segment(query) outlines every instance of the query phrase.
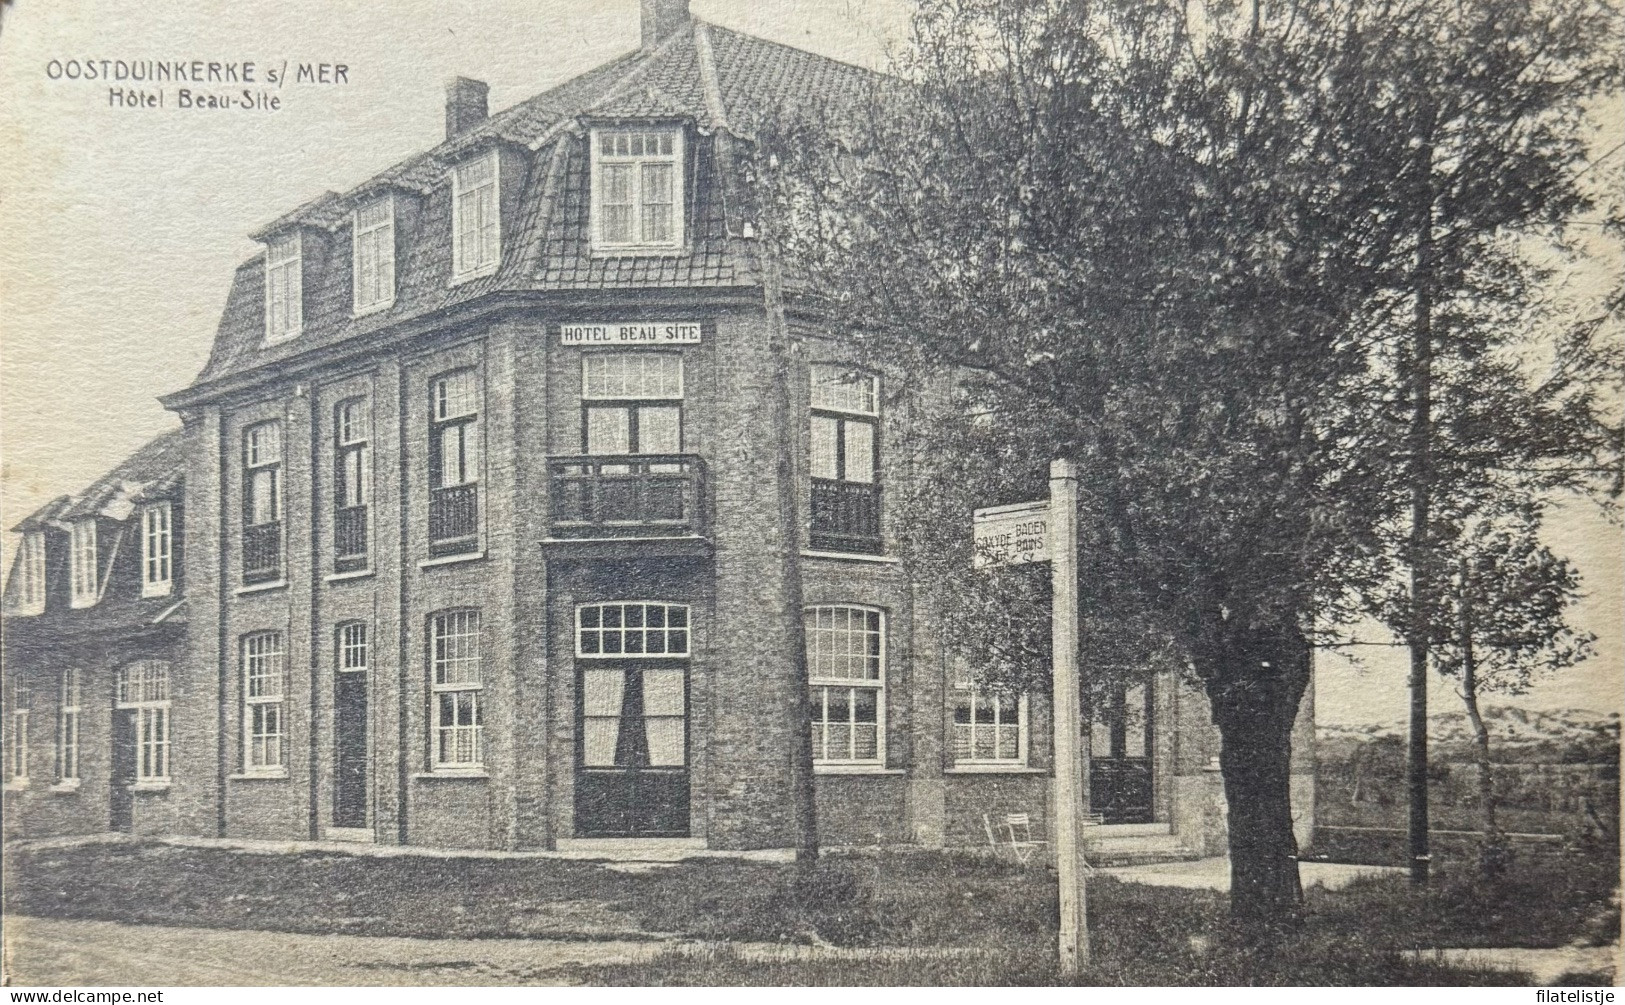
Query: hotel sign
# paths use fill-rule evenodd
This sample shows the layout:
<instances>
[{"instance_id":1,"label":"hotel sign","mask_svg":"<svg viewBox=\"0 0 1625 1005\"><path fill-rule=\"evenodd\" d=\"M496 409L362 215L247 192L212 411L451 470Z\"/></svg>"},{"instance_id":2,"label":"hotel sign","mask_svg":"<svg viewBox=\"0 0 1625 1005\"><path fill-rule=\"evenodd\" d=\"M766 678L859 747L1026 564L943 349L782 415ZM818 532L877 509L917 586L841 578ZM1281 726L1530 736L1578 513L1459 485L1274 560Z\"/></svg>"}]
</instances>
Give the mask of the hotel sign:
<instances>
[{"instance_id":1,"label":"hotel sign","mask_svg":"<svg viewBox=\"0 0 1625 1005\"><path fill-rule=\"evenodd\" d=\"M561 346L633 345L692 345L701 343L701 325L697 323L674 323L668 322L648 323L611 322L607 323L561 324Z\"/></svg>"},{"instance_id":2,"label":"hotel sign","mask_svg":"<svg viewBox=\"0 0 1625 1005\"><path fill-rule=\"evenodd\" d=\"M1046 562L1050 560L1049 529L1050 506L1047 499L1033 502L978 509L973 512L974 568Z\"/></svg>"}]
</instances>

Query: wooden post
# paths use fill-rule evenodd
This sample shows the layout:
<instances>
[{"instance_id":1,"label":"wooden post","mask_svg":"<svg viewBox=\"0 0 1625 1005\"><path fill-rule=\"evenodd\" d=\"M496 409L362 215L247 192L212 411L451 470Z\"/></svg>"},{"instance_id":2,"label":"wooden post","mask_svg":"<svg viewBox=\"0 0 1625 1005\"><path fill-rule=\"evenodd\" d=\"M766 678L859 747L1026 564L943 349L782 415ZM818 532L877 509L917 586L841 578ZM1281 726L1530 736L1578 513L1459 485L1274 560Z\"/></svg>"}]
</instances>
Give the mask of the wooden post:
<instances>
[{"instance_id":1,"label":"wooden post","mask_svg":"<svg viewBox=\"0 0 1625 1005\"><path fill-rule=\"evenodd\" d=\"M1053 599L1052 628L1055 782L1053 805L1060 909L1059 968L1063 977L1075 977L1089 959L1085 881L1080 835L1083 775L1079 677L1077 661L1079 633L1077 583L1077 469L1071 460L1057 459L1051 463L1049 512Z\"/></svg>"}]
</instances>

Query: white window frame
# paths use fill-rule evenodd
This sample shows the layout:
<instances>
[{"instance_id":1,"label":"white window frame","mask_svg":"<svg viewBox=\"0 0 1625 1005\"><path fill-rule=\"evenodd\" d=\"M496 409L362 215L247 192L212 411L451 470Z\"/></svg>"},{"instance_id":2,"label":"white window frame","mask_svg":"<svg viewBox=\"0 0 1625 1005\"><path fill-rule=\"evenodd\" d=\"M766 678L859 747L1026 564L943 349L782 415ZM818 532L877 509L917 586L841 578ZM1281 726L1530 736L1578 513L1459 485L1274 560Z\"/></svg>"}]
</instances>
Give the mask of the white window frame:
<instances>
[{"instance_id":1,"label":"white window frame","mask_svg":"<svg viewBox=\"0 0 1625 1005\"><path fill-rule=\"evenodd\" d=\"M46 542L44 532L36 530L23 533L20 544L18 562L16 567L18 580L16 588L13 614L20 616L32 616L44 613L46 602L45 576L46 572L45 556Z\"/></svg>"},{"instance_id":2,"label":"white window frame","mask_svg":"<svg viewBox=\"0 0 1625 1005\"><path fill-rule=\"evenodd\" d=\"M95 605L99 596L99 568L96 517L88 517L74 521L71 526L70 537L70 554L71 608L85 608Z\"/></svg>"},{"instance_id":3,"label":"white window frame","mask_svg":"<svg viewBox=\"0 0 1625 1005\"><path fill-rule=\"evenodd\" d=\"M173 590L173 511L171 502L166 500L145 504L141 510L142 542L142 597L168 596Z\"/></svg>"},{"instance_id":4,"label":"white window frame","mask_svg":"<svg viewBox=\"0 0 1625 1005\"><path fill-rule=\"evenodd\" d=\"M475 608L459 608L433 613L429 619L430 742L429 759L434 773L483 773L485 769L483 687L483 627L481 611ZM448 725L441 721L450 703L452 722ZM467 647L459 646L452 651L453 640L471 640ZM461 722L465 700L470 722ZM467 750L467 756L457 756L461 750Z\"/></svg>"},{"instance_id":5,"label":"white window frame","mask_svg":"<svg viewBox=\"0 0 1625 1005\"><path fill-rule=\"evenodd\" d=\"M452 187L453 284L493 274L500 264L502 243L501 224L501 160L496 150L491 150L451 167ZM464 238L464 212L481 212L489 215L489 220L473 220L469 229L478 235L477 257L471 257ZM490 176L470 186L466 178L478 168L489 167ZM489 247L483 238L488 232L490 236Z\"/></svg>"},{"instance_id":6,"label":"white window frame","mask_svg":"<svg viewBox=\"0 0 1625 1005\"><path fill-rule=\"evenodd\" d=\"M337 565L342 558L344 570L353 571L369 567L374 544L371 511L373 487L370 398L363 395L342 399L334 408L334 434L335 476L331 505L335 527L332 558ZM340 553L338 527L342 512L364 509L363 551L351 554Z\"/></svg>"},{"instance_id":7,"label":"white window frame","mask_svg":"<svg viewBox=\"0 0 1625 1005\"><path fill-rule=\"evenodd\" d=\"M366 672L370 665L370 633L368 624L363 621L351 621L339 625L337 629L337 650L336 671L341 673L356 672Z\"/></svg>"},{"instance_id":8,"label":"white window frame","mask_svg":"<svg viewBox=\"0 0 1625 1005\"><path fill-rule=\"evenodd\" d=\"M1028 765L1029 747L1029 705L1027 692L1017 693L1017 728L1016 757L997 757L999 728L1008 724L1002 720L1002 710L998 702L999 693L970 681L956 681L950 693L949 749L954 752L955 767L977 769L1024 768ZM977 729L991 728L976 722L977 706L983 702L992 702L995 716L994 731L994 757L979 757L975 755ZM955 717L960 699L969 699L971 713L969 755L962 757L957 754L958 746L957 734L960 726Z\"/></svg>"},{"instance_id":9,"label":"white window frame","mask_svg":"<svg viewBox=\"0 0 1625 1005\"><path fill-rule=\"evenodd\" d=\"M690 659L692 652L692 612L689 605L655 600L613 600L578 605L576 609L576 657L587 659ZM650 627L648 613L652 609L660 609L662 625ZM635 608L639 613L639 625L628 626L627 612ZM659 644L650 652L651 632L658 632ZM607 612L616 611L617 625L608 625ZM681 612L682 625L671 624L673 612Z\"/></svg>"},{"instance_id":10,"label":"white window frame","mask_svg":"<svg viewBox=\"0 0 1625 1005\"><path fill-rule=\"evenodd\" d=\"M809 685L809 708L814 726L821 724L828 725L828 703L831 688L846 688L849 711L856 703L856 690L873 690L876 704L876 742L874 757L856 756L856 732L849 731L847 749L843 754L831 750L827 730L820 739L818 729L813 730L813 762L820 767L884 768L887 758L887 617L885 611L876 607L858 604L821 604L806 606L803 613L807 626ZM877 616L878 651L874 677L840 677L819 672L824 640L819 633L839 630L816 628L819 612L846 612L848 627L841 632L849 635L851 613ZM850 649L842 654L831 648L828 652L832 659L843 656L850 662L852 655ZM865 627L858 630L868 636L869 630ZM868 654L859 657L867 662ZM848 718L848 726L856 721Z\"/></svg>"},{"instance_id":11,"label":"white window frame","mask_svg":"<svg viewBox=\"0 0 1625 1005\"><path fill-rule=\"evenodd\" d=\"M395 261L396 257L395 206L393 193L386 193L355 208L352 213L352 314L358 317L388 308L393 304L396 296ZM375 277L379 293L375 298L365 299L365 292ZM365 219L382 207L379 218L369 221Z\"/></svg>"},{"instance_id":12,"label":"white window frame","mask_svg":"<svg viewBox=\"0 0 1625 1005\"><path fill-rule=\"evenodd\" d=\"M170 783L171 724L170 667L166 661L140 660L120 667L117 672L115 687L115 708L136 711L136 788L162 788Z\"/></svg>"},{"instance_id":13,"label":"white window frame","mask_svg":"<svg viewBox=\"0 0 1625 1005\"><path fill-rule=\"evenodd\" d=\"M465 367L438 375L431 382L431 403L430 424L432 467L431 489L451 488L480 482L483 454L480 438L480 389L477 369ZM458 429L458 446L455 466L449 466L444 437L445 431Z\"/></svg>"},{"instance_id":14,"label":"white window frame","mask_svg":"<svg viewBox=\"0 0 1625 1005\"><path fill-rule=\"evenodd\" d=\"M287 717L287 654L284 634L277 630L251 632L242 636L242 702L243 774L280 776L285 774L288 744ZM275 757L270 756L270 744L275 741ZM271 718L274 714L275 729L271 729Z\"/></svg>"},{"instance_id":15,"label":"white window frame","mask_svg":"<svg viewBox=\"0 0 1625 1005\"><path fill-rule=\"evenodd\" d=\"M16 789L27 788L29 784L29 735L31 700L31 693L19 680L13 680L11 690L11 725L6 745L7 787Z\"/></svg>"},{"instance_id":16,"label":"white window frame","mask_svg":"<svg viewBox=\"0 0 1625 1005\"><path fill-rule=\"evenodd\" d=\"M601 127L592 129L589 136L590 152L592 241L594 251L605 254L674 253L686 249L686 137L683 129L675 125L637 127ZM666 241L647 239L643 225L644 206L643 167L664 164L671 168L671 235ZM605 166L630 166L633 171L631 212L634 234L631 240L611 240L606 233L607 211L604 200ZM633 138L671 139L671 152L664 152L658 142L656 153L619 153L619 140ZM605 153L606 142L616 145L617 153Z\"/></svg>"},{"instance_id":17,"label":"white window frame","mask_svg":"<svg viewBox=\"0 0 1625 1005\"><path fill-rule=\"evenodd\" d=\"M58 716L56 746L57 783L66 787L77 786L80 780L80 722L82 710L82 674L80 668L63 668L60 674Z\"/></svg>"},{"instance_id":18,"label":"white window frame","mask_svg":"<svg viewBox=\"0 0 1625 1005\"><path fill-rule=\"evenodd\" d=\"M244 430L244 467L243 490L247 504L245 508L245 526L260 526L283 522L283 428L279 419L253 423ZM268 471L270 490L268 498L269 516L251 523L247 518L255 508L253 499L255 476L262 471ZM274 434L268 438L260 437L264 433Z\"/></svg>"},{"instance_id":19,"label":"white window frame","mask_svg":"<svg viewBox=\"0 0 1625 1005\"><path fill-rule=\"evenodd\" d=\"M591 352L582 354L582 396L584 400L684 400L684 370L682 354L676 352L646 351L626 352Z\"/></svg>"},{"instance_id":20,"label":"white window frame","mask_svg":"<svg viewBox=\"0 0 1625 1005\"><path fill-rule=\"evenodd\" d=\"M274 237L265 243L265 339L268 345L283 342L299 337L302 329L302 234L296 231Z\"/></svg>"}]
</instances>

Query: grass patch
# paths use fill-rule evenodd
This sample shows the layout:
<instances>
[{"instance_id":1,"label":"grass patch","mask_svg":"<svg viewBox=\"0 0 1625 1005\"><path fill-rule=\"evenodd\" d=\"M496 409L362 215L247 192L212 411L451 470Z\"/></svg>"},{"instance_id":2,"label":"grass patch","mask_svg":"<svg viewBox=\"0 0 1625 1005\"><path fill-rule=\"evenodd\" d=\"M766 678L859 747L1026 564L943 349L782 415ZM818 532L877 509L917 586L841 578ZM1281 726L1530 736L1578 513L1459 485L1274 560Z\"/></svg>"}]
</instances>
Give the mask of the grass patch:
<instances>
[{"instance_id":1,"label":"grass patch","mask_svg":"<svg viewBox=\"0 0 1625 1005\"><path fill-rule=\"evenodd\" d=\"M1028 985L1054 982L1055 886L1049 871L971 855L918 851L828 856L810 876L786 865L703 858L644 873L617 872L580 860L355 856L327 851L275 855L139 841L67 847L16 846L6 856L8 914L307 933L462 938L626 939L677 936L712 946L697 952L691 944L646 964L573 968L555 976L591 984L798 985ZM1406 959L1405 951L1421 947L1550 946L1617 939L1619 922L1610 862L1580 858L1528 863L1487 886L1467 867L1441 869L1433 886L1417 891L1397 875L1362 880L1338 891L1308 890L1303 929L1265 948L1240 937L1229 925L1226 898L1217 892L1137 885L1099 875L1091 881L1089 907L1094 958L1081 983L1116 985L1518 984L1521 976ZM779 958L758 945L820 944L888 950L862 959Z\"/></svg>"}]
</instances>

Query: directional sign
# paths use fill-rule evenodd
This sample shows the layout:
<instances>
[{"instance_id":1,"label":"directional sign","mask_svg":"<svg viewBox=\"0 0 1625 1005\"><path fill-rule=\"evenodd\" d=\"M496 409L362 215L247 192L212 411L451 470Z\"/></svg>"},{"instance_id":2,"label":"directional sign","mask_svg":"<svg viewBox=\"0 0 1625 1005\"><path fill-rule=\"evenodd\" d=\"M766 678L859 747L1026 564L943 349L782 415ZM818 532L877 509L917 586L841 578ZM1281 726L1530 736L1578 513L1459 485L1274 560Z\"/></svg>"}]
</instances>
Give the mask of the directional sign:
<instances>
[{"instance_id":1,"label":"directional sign","mask_svg":"<svg viewBox=\"0 0 1625 1005\"><path fill-rule=\"evenodd\" d=\"M1050 506L1047 500L978 509L973 515L974 567L979 568L1051 561L1049 541Z\"/></svg>"}]
</instances>

